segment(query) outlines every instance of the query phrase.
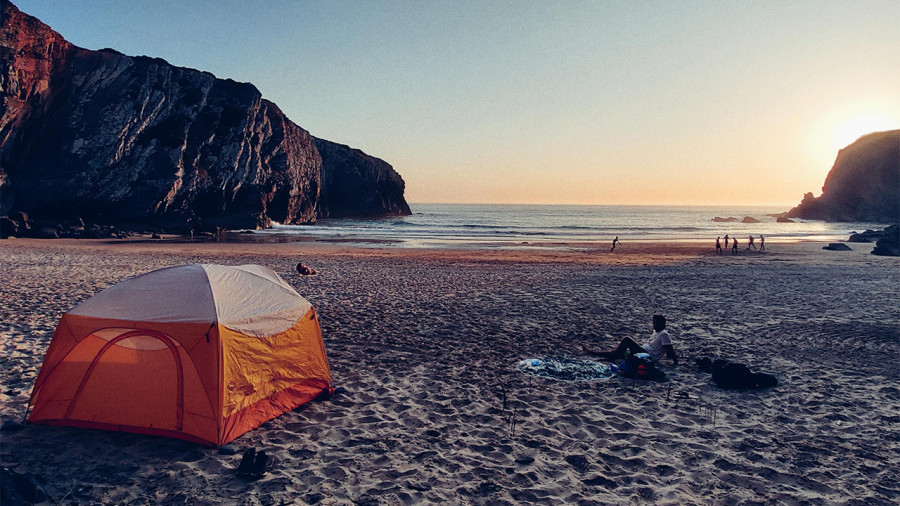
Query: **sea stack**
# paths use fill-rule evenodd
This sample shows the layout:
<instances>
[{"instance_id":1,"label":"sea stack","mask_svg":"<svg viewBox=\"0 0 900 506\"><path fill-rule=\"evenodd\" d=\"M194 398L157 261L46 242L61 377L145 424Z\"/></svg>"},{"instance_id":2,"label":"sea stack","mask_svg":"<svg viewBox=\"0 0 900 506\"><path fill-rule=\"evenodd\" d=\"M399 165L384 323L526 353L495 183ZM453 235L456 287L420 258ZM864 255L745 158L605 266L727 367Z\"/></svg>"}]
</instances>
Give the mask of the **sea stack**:
<instances>
[{"instance_id":1,"label":"sea stack","mask_svg":"<svg viewBox=\"0 0 900 506\"><path fill-rule=\"evenodd\" d=\"M895 223L900 222L900 129L866 135L839 151L833 167L826 178L821 196L817 198L811 193L806 194L799 205L786 213L785 217L840 222L862 222Z\"/></svg>"}]
</instances>

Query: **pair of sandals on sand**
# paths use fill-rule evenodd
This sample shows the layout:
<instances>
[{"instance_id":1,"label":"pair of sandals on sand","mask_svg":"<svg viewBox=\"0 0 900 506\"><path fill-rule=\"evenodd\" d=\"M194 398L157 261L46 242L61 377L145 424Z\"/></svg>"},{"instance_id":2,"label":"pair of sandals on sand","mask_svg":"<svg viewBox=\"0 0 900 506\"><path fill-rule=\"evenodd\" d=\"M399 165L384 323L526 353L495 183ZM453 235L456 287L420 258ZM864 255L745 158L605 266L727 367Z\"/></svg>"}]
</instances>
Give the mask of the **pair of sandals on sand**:
<instances>
[{"instance_id":1,"label":"pair of sandals on sand","mask_svg":"<svg viewBox=\"0 0 900 506\"><path fill-rule=\"evenodd\" d=\"M237 469L237 475L244 476L253 479L260 479L266 472L271 462L265 450L256 452L255 448L250 448L245 452Z\"/></svg>"}]
</instances>

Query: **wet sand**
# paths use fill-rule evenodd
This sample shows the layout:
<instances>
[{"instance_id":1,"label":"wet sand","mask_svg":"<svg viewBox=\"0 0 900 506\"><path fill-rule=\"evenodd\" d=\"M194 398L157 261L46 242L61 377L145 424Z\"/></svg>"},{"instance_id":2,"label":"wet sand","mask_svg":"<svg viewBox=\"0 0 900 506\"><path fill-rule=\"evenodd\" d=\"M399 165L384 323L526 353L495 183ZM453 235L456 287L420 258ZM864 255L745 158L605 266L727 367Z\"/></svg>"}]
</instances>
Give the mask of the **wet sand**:
<instances>
[{"instance_id":1,"label":"wet sand","mask_svg":"<svg viewBox=\"0 0 900 506\"><path fill-rule=\"evenodd\" d=\"M5 468L39 477L52 503L75 504L630 504L888 504L900 497L900 261L868 254L873 245L851 244L851 252L822 251L820 243L767 244L769 252L716 256L707 244L627 244L610 253L606 244L532 245L514 250L409 249L308 241L263 244L162 241L14 240L1 241L0 318L0 419L21 420L34 379L59 316L82 300L122 279L161 267L196 262L232 264L255 263L271 267L313 303L319 315L333 376L346 393L290 412L233 441L236 447L266 449L276 462L262 480L249 481L235 474L240 457L182 441L130 434L32 425L0 434L0 459ZM653 313L665 313L682 364L663 363L669 382L653 383L621 379L574 382L551 381L516 371L520 359L553 355L580 356L580 346L612 347L624 336L645 340ZM693 363L704 356L729 358L777 375L779 387L741 392L720 390ZM298 257L322 274L299 279L292 271Z\"/></svg>"}]
</instances>

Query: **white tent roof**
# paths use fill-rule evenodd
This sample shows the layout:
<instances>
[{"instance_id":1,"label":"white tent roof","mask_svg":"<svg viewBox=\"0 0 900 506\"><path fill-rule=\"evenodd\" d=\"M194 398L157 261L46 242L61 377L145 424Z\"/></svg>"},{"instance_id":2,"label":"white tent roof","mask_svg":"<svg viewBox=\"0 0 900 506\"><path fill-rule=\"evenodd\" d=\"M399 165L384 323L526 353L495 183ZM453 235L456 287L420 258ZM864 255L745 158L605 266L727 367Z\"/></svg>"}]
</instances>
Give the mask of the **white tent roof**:
<instances>
[{"instance_id":1,"label":"white tent roof","mask_svg":"<svg viewBox=\"0 0 900 506\"><path fill-rule=\"evenodd\" d=\"M258 265L228 266L209 264L192 264L157 270L125 280L98 293L72 309L69 314L91 317L133 321L160 322L211 323L215 321L231 329L259 337L274 335L290 328L310 310L311 304L301 296L272 270Z\"/></svg>"}]
</instances>

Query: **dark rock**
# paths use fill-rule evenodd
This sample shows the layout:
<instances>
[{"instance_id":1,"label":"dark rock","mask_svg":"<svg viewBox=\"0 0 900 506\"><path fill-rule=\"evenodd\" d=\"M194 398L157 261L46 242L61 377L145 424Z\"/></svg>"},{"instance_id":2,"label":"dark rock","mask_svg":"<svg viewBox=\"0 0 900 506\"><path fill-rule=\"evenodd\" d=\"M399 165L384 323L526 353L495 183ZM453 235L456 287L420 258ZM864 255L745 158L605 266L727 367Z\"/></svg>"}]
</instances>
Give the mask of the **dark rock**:
<instances>
[{"instance_id":1,"label":"dark rock","mask_svg":"<svg viewBox=\"0 0 900 506\"><path fill-rule=\"evenodd\" d=\"M19 227L17 222L6 216L2 216L0 219L0 238L6 238L12 236L18 236L19 232Z\"/></svg>"},{"instance_id":2,"label":"dark rock","mask_svg":"<svg viewBox=\"0 0 900 506\"><path fill-rule=\"evenodd\" d=\"M238 449L235 445L228 444L221 446L218 450L218 454L229 455L234 455L238 453Z\"/></svg>"},{"instance_id":3,"label":"dark rock","mask_svg":"<svg viewBox=\"0 0 900 506\"><path fill-rule=\"evenodd\" d=\"M10 217L18 223L20 224L20 227L25 229L30 228L31 221L28 215L24 212L19 211L17 212L13 212ZM2 171L2 167L0 167L0 171Z\"/></svg>"},{"instance_id":4,"label":"dark rock","mask_svg":"<svg viewBox=\"0 0 900 506\"><path fill-rule=\"evenodd\" d=\"M403 196L405 184L402 178L388 163L347 146L316 138L315 143L322 160L322 188L318 216L324 218L361 217L383 215L410 215L411 211Z\"/></svg>"},{"instance_id":5,"label":"dark rock","mask_svg":"<svg viewBox=\"0 0 900 506\"><path fill-rule=\"evenodd\" d=\"M884 236L884 231L875 231L867 229L864 233L852 233L849 238L847 242L864 243L869 243L877 240Z\"/></svg>"},{"instance_id":6,"label":"dark rock","mask_svg":"<svg viewBox=\"0 0 900 506\"><path fill-rule=\"evenodd\" d=\"M44 239L52 239L59 238L59 231L54 227L49 227L45 226L33 231L33 234L29 234L33 237Z\"/></svg>"},{"instance_id":7,"label":"dark rock","mask_svg":"<svg viewBox=\"0 0 900 506\"><path fill-rule=\"evenodd\" d=\"M161 236L159 234L155 233L154 232L151 236L151 239L161 239Z\"/></svg>"},{"instance_id":8,"label":"dark rock","mask_svg":"<svg viewBox=\"0 0 900 506\"><path fill-rule=\"evenodd\" d=\"M821 196L817 198L811 193L806 194L799 205L786 213L787 217L841 222L854 221L888 223L900 221L900 157L900 129L866 135L839 151L833 167L826 178Z\"/></svg>"},{"instance_id":9,"label":"dark rock","mask_svg":"<svg viewBox=\"0 0 900 506\"><path fill-rule=\"evenodd\" d=\"M822 248L823 250L840 251L852 251L852 249L845 244L841 243L829 243L829 245Z\"/></svg>"},{"instance_id":10,"label":"dark rock","mask_svg":"<svg viewBox=\"0 0 900 506\"><path fill-rule=\"evenodd\" d=\"M795 221L788 218L784 216L779 216L776 218L776 222L781 223L795 223Z\"/></svg>"},{"instance_id":11,"label":"dark rock","mask_svg":"<svg viewBox=\"0 0 900 506\"><path fill-rule=\"evenodd\" d=\"M884 256L900 256L900 225L896 224L884 229L883 236L876 242L876 246L871 253L875 255Z\"/></svg>"},{"instance_id":12,"label":"dark rock","mask_svg":"<svg viewBox=\"0 0 900 506\"><path fill-rule=\"evenodd\" d=\"M0 470L0 504L7 505L27 505L49 501L49 497L37 477L28 473L17 473L3 466Z\"/></svg>"},{"instance_id":13,"label":"dark rock","mask_svg":"<svg viewBox=\"0 0 900 506\"><path fill-rule=\"evenodd\" d=\"M738 220L737 218L731 217L726 218L718 217L718 216L714 218L710 221L717 222L737 222Z\"/></svg>"},{"instance_id":14,"label":"dark rock","mask_svg":"<svg viewBox=\"0 0 900 506\"><path fill-rule=\"evenodd\" d=\"M24 425L22 423L12 420L5 420L0 427L0 431L15 431L23 429Z\"/></svg>"},{"instance_id":15,"label":"dark rock","mask_svg":"<svg viewBox=\"0 0 900 506\"><path fill-rule=\"evenodd\" d=\"M745 216L741 221L741 223L759 223L761 222L757 219L749 216Z\"/></svg>"},{"instance_id":16,"label":"dark rock","mask_svg":"<svg viewBox=\"0 0 900 506\"><path fill-rule=\"evenodd\" d=\"M173 66L158 58L132 57L113 51L91 51L73 45L43 23L4 0L0 38L4 43L0 75L2 104L0 120L0 212L11 217L14 210L61 222L77 215L95 223L140 223L172 232L188 233L188 218L195 218L196 233L221 227L237 229L268 227L272 221L291 224L315 222L323 193L322 157L311 134L291 121L252 85L214 77L211 73ZM408 214L402 179L384 162L342 146L347 155L328 165L324 174L332 176L326 195L335 196L324 207L323 216ZM84 236L104 235L86 228ZM349 202L343 199L352 196L360 200Z\"/></svg>"}]
</instances>

